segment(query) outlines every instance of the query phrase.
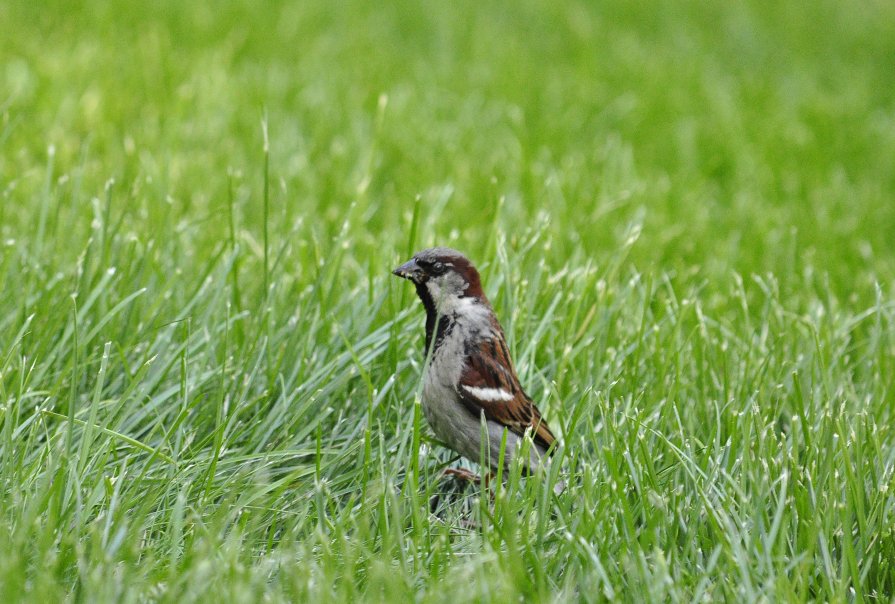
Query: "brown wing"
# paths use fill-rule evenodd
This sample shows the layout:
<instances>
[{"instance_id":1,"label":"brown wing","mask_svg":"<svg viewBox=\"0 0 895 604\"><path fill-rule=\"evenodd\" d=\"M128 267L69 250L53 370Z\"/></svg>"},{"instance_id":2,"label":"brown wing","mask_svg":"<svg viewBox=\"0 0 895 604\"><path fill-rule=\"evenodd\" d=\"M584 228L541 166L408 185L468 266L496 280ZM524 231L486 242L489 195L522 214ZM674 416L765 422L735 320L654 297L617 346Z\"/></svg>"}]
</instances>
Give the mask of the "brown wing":
<instances>
[{"instance_id":1,"label":"brown wing","mask_svg":"<svg viewBox=\"0 0 895 604\"><path fill-rule=\"evenodd\" d=\"M464 406L478 418L483 411L488 419L503 425L520 436L530 427L533 441L547 449L556 439L537 408L521 387L515 373L502 333L492 329L492 336L476 346L466 350L466 363L457 391Z\"/></svg>"}]
</instances>

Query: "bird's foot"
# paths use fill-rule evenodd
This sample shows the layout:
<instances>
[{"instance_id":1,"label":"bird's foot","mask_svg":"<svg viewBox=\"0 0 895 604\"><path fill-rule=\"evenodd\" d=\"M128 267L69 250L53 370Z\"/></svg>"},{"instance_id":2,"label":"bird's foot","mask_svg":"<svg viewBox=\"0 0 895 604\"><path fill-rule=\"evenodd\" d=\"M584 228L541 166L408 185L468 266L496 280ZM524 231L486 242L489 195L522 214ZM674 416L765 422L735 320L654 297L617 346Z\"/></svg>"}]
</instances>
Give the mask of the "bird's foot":
<instances>
[{"instance_id":1,"label":"bird's foot","mask_svg":"<svg viewBox=\"0 0 895 604\"><path fill-rule=\"evenodd\" d=\"M469 482L479 482L481 477L470 470L463 468L448 468L443 471L442 476L450 476Z\"/></svg>"},{"instance_id":2,"label":"bird's foot","mask_svg":"<svg viewBox=\"0 0 895 604\"><path fill-rule=\"evenodd\" d=\"M442 476L451 476L459 480L466 481L472 483L479 483L482 481L482 477L468 469L464 468L448 468L443 471ZM487 486L490 482L492 478L492 475L489 471L484 477L484 484Z\"/></svg>"}]
</instances>

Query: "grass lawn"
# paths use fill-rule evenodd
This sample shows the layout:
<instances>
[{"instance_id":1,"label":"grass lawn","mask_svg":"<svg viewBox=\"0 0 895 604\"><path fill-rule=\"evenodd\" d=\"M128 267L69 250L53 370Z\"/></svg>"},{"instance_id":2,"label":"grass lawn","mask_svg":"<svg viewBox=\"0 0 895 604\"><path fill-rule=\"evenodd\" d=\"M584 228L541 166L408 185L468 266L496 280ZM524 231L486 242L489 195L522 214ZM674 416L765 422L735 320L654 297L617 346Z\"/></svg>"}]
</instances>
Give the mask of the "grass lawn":
<instances>
[{"instance_id":1,"label":"grass lawn","mask_svg":"<svg viewBox=\"0 0 895 604\"><path fill-rule=\"evenodd\" d=\"M0 602L481 601L891 601L895 592L895 4L883 1L471 2L83 2L9 0L0 11ZM507 479L456 493L439 475L454 457L432 440L416 401L423 361L423 311L408 284L389 275L412 251L435 244L462 248L479 266L527 389L563 440L564 494L551 493L557 474Z\"/></svg>"}]
</instances>

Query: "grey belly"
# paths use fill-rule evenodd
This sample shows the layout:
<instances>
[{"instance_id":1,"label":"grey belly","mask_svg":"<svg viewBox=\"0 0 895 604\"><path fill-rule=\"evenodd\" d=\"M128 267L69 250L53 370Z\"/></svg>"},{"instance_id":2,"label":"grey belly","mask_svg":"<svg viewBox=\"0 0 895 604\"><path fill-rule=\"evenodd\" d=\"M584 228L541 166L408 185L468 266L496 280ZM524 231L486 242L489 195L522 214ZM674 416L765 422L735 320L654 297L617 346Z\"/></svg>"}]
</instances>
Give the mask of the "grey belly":
<instances>
[{"instance_id":1,"label":"grey belly","mask_svg":"<svg viewBox=\"0 0 895 604\"><path fill-rule=\"evenodd\" d=\"M442 441L455 451L473 462L479 462L483 454L492 471L497 469L503 435L506 434L505 460L507 466L512 460L523 442L519 436L493 421L486 420L484 430L487 430L488 440L486 449L482 451L483 429L481 418L477 418L458 401L453 391L440 385L428 385L424 389L422 400L423 411L427 421L438 439ZM546 453L544 449L532 443L530 447L526 466L533 471L539 466L541 457Z\"/></svg>"}]
</instances>

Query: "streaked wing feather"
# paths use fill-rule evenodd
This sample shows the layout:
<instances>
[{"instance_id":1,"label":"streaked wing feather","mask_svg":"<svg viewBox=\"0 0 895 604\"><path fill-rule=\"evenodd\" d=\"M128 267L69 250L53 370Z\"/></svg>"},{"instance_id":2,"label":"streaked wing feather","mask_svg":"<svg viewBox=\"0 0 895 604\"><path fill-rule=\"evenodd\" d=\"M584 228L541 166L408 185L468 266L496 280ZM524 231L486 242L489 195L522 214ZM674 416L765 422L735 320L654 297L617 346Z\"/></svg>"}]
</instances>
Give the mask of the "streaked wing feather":
<instances>
[{"instance_id":1,"label":"streaked wing feather","mask_svg":"<svg viewBox=\"0 0 895 604\"><path fill-rule=\"evenodd\" d=\"M545 448L549 448L555 438L536 406L521 387L516 376L501 332L494 330L490 338L467 350L466 364L460 382L458 393L464 406L477 417L483 412L488 419L504 425L513 432L521 436L527 428L531 428L533 441Z\"/></svg>"}]
</instances>

